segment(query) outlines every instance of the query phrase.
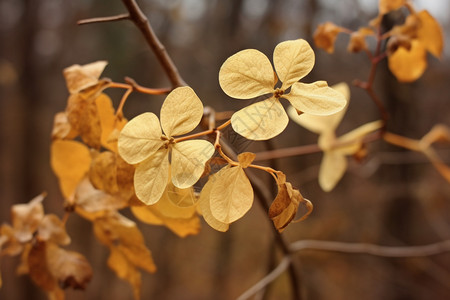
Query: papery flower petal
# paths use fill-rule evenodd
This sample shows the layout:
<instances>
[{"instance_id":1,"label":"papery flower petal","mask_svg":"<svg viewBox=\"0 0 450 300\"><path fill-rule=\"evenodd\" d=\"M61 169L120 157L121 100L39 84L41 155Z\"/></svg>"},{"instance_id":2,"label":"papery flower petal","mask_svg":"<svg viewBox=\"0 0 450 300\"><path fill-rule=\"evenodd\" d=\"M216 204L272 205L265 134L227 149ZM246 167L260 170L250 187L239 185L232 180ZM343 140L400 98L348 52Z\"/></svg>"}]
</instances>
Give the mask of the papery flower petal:
<instances>
[{"instance_id":1,"label":"papery flower petal","mask_svg":"<svg viewBox=\"0 0 450 300\"><path fill-rule=\"evenodd\" d=\"M233 167L231 168L223 168L217 173L217 177L211 189L210 196L210 206L213 217L224 223L231 223L239 219L251 208L253 201L253 190L250 182L245 173L241 167Z\"/></svg>"},{"instance_id":2,"label":"papery flower petal","mask_svg":"<svg viewBox=\"0 0 450 300\"><path fill-rule=\"evenodd\" d=\"M347 102L343 94L329 87L325 81L319 81L311 84L307 84L298 82L293 84L290 93L282 96L285 98L298 110L305 113L316 115L329 115L337 112L343 109Z\"/></svg>"},{"instance_id":3,"label":"papery flower petal","mask_svg":"<svg viewBox=\"0 0 450 300\"><path fill-rule=\"evenodd\" d=\"M138 198L147 205L154 204L159 201L167 185L169 174L169 170L168 149L163 149L158 151L137 166L134 177L134 181L135 191Z\"/></svg>"},{"instance_id":4,"label":"papery flower petal","mask_svg":"<svg viewBox=\"0 0 450 300\"><path fill-rule=\"evenodd\" d=\"M289 106L287 110L288 115L293 121L307 129L315 133L320 134L329 131L334 131L338 126L341 121L347 110L350 97L350 91L348 85L345 83L340 83L330 87L343 94L346 99L347 99L347 103L343 109L336 113L330 115L322 116L308 114L306 113L299 115L296 110L293 106Z\"/></svg>"},{"instance_id":5,"label":"papery flower petal","mask_svg":"<svg viewBox=\"0 0 450 300\"><path fill-rule=\"evenodd\" d=\"M289 119L283 107L277 98L271 98L250 105L238 111L232 115L231 122L234 131L248 139L253 140L266 140L274 137L281 133L287 126Z\"/></svg>"},{"instance_id":6,"label":"papery flower petal","mask_svg":"<svg viewBox=\"0 0 450 300\"><path fill-rule=\"evenodd\" d=\"M210 176L207 182L200 193L200 197L198 201L201 212L206 222L214 229L222 232L226 232L229 228L229 224L220 221L216 219L213 215L211 211L210 198L211 190L214 184L217 179L217 175L215 174Z\"/></svg>"},{"instance_id":7,"label":"papery flower petal","mask_svg":"<svg viewBox=\"0 0 450 300\"><path fill-rule=\"evenodd\" d=\"M383 120L377 120L363 125L339 137L337 141L341 144L344 144L344 146L339 146L337 149L343 153L350 155L356 153L360 149L363 140L366 135L379 129L383 126Z\"/></svg>"},{"instance_id":8,"label":"papery flower petal","mask_svg":"<svg viewBox=\"0 0 450 300\"><path fill-rule=\"evenodd\" d=\"M165 142L161 139L162 134L159 121L156 115L152 113L144 113L132 119L132 120L125 125L120 134L118 141L118 147L119 153L124 160L130 164L136 164L141 162L155 153Z\"/></svg>"},{"instance_id":9,"label":"papery flower petal","mask_svg":"<svg viewBox=\"0 0 450 300\"><path fill-rule=\"evenodd\" d=\"M325 151L324 156L321 163L319 173L319 183L322 189L327 192L331 191L337 184L344 174L347 168L347 159L344 154L343 154L338 151Z\"/></svg>"},{"instance_id":10,"label":"papery flower petal","mask_svg":"<svg viewBox=\"0 0 450 300\"><path fill-rule=\"evenodd\" d=\"M229 57L223 64L219 72L219 82L222 89L228 96L240 99L249 99L269 93L273 92L275 83L272 65L266 55L259 51L254 49L246 49L248 50L243 50Z\"/></svg>"},{"instance_id":11,"label":"papery flower petal","mask_svg":"<svg viewBox=\"0 0 450 300\"><path fill-rule=\"evenodd\" d=\"M172 148L171 165L172 177L172 181L175 186L182 189L187 188L196 183L201 176L203 174L206 162L211 158L215 150L213 145L209 142L205 140L189 140L177 143Z\"/></svg>"},{"instance_id":12,"label":"papery flower petal","mask_svg":"<svg viewBox=\"0 0 450 300\"><path fill-rule=\"evenodd\" d=\"M444 44L443 37L442 29L440 25L428 11L424 10L418 13L417 15L421 23L421 25L417 33L419 39L422 45L432 54L436 57L440 58L441 56Z\"/></svg>"},{"instance_id":13,"label":"papery flower petal","mask_svg":"<svg viewBox=\"0 0 450 300\"><path fill-rule=\"evenodd\" d=\"M200 121L203 115L203 105L201 101L192 89L192 88L186 86L174 89L166 98L162 106L160 116L161 122L161 126L165 134L170 137L186 134L196 128Z\"/></svg>"},{"instance_id":14,"label":"papery flower petal","mask_svg":"<svg viewBox=\"0 0 450 300\"><path fill-rule=\"evenodd\" d=\"M282 89L285 89L289 87L294 83L298 81L309 73L313 68L315 60L315 56L313 51L308 42L302 39L287 41L278 44L275 48L273 56L275 69L279 78L282 82Z\"/></svg>"}]
</instances>

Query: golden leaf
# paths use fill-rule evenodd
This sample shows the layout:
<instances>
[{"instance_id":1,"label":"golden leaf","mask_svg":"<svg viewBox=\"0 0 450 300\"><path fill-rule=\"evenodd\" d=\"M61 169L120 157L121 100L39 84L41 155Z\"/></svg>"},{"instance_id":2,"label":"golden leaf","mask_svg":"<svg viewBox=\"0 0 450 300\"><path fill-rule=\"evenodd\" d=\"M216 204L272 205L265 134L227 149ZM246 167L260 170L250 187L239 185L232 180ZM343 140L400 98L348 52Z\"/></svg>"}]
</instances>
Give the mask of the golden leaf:
<instances>
[{"instance_id":1,"label":"golden leaf","mask_svg":"<svg viewBox=\"0 0 450 300\"><path fill-rule=\"evenodd\" d=\"M243 50L233 55L226 60L221 67L219 73L219 82L222 89L228 96L241 99L248 99L273 92L273 88L275 84L272 65L266 55L255 49L246 49L248 50Z\"/></svg>"},{"instance_id":2,"label":"golden leaf","mask_svg":"<svg viewBox=\"0 0 450 300\"><path fill-rule=\"evenodd\" d=\"M203 173L206 163L214 153L215 149L211 143L205 140L190 140L177 143L172 147L171 165L172 177L172 181L175 186L182 189L187 188L196 183Z\"/></svg>"},{"instance_id":3,"label":"golden leaf","mask_svg":"<svg viewBox=\"0 0 450 300\"><path fill-rule=\"evenodd\" d=\"M60 187L63 195L66 199L72 195L78 184L89 170L91 158L88 148L80 142L67 140L55 140L51 146L51 167L58 178Z\"/></svg>"},{"instance_id":4,"label":"golden leaf","mask_svg":"<svg viewBox=\"0 0 450 300\"><path fill-rule=\"evenodd\" d=\"M275 69L279 79L282 83L281 89L284 90L307 75L313 68L315 60L314 52L308 43L305 40L300 39L296 40L292 40L279 43L275 48L273 56Z\"/></svg>"},{"instance_id":5,"label":"golden leaf","mask_svg":"<svg viewBox=\"0 0 450 300\"><path fill-rule=\"evenodd\" d=\"M115 112L111 100L106 94L102 94L94 100L96 104L101 127L101 142L102 146L116 153L118 151L117 146L118 138L120 132L126 124L127 120L123 118L119 119L115 116Z\"/></svg>"},{"instance_id":6,"label":"golden leaf","mask_svg":"<svg viewBox=\"0 0 450 300\"><path fill-rule=\"evenodd\" d=\"M135 299L139 299L141 284L141 276L137 269L141 269L151 273L156 272L156 267L153 261L151 253L146 246L142 234L134 222L115 212L115 214L94 220L94 232L99 241L110 249L111 252L108 261L108 266L115 272L117 276L129 282L133 288Z\"/></svg>"},{"instance_id":7,"label":"golden leaf","mask_svg":"<svg viewBox=\"0 0 450 300\"><path fill-rule=\"evenodd\" d=\"M203 115L203 105L201 101L192 89L191 87L186 86L174 89L166 98L162 106L160 116L161 122L161 126L165 134L169 137L183 135L195 129L200 122Z\"/></svg>"},{"instance_id":8,"label":"golden leaf","mask_svg":"<svg viewBox=\"0 0 450 300\"><path fill-rule=\"evenodd\" d=\"M209 225L216 230L223 232L226 232L229 228L229 224L220 221L214 217L211 211L210 199L211 191L217 177L216 173L215 175L210 176L207 182L200 193L199 204L200 211L208 225Z\"/></svg>"},{"instance_id":9,"label":"golden leaf","mask_svg":"<svg viewBox=\"0 0 450 300\"><path fill-rule=\"evenodd\" d=\"M232 223L240 218L251 208L253 201L253 189L250 182L242 168L243 167L233 167L229 168L225 167L220 170L216 175L216 179L211 189L210 196L210 203L212 215L221 222L226 223Z\"/></svg>"},{"instance_id":10,"label":"golden leaf","mask_svg":"<svg viewBox=\"0 0 450 300\"><path fill-rule=\"evenodd\" d=\"M162 133L158 118L154 113L144 113L129 121L124 127L120 134L118 142L118 147L119 153L125 161L131 164L136 164L141 162L153 155L160 147L164 145L164 141L161 139Z\"/></svg>"},{"instance_id":11,"label":"golden leaf","mask_svg":"<svg viewBox=\"0 0 450 300\"><path fill-rule=\"evenodd\" d=\"M408 50L400 46L392 55L388 56L388 66L391 71L399 81L404 82L411 82L416 80L422 75L425 70L427 66L426 54L426 50L422 44L417 40L413 40L411 44L411 48L412 49Z\"/></svg>"},{"instance_id":12,"label":"golden leaf","mask_svg":"<svg viewBox=\"0 0 450 300\"><path fill-rule=\"evenodd\" d=\"M365 35L359 31L355 31L357 32L353 32L350 36L350 40L347 49L347 51L353 53L357 53L364 50L367 50L368 48L365 37Z\"/></svg>"},{"instance_id":13,"label":"golden leaf","mask_svg":"<svg viewBox=\"0 0 450 300\"><path fill-rule=\"evenodd\" d=\"M399 9L401 6L405 5L406 1L407 0L380 0L379 3L379 11L380 15L386 14L387 13L391 11Z\"/></svg>"},{"instance_id":14,"label":"golden leaf","mask_svg":"<svg viewBox=\"0 0 450 300\"><path fill-rule=\"evenodd\" d=\"M81 66L77 64L71 66L64 69L63 72L69 92L73 94L77 93L87 88L91 87L97 83L100 76L107 64L107 61L98 61L92 63Z\"/></svg>"},{"instance_id":15,"label":"golden leaf","mask_svg":"<svg viewBox=\"0 0 450 300\"><path fill-rule=\"evenodd\" d=\"M249 152L245 152L238 155L238 159L239 163L242 168L246 168L252 163L256 156L255 153Z\"/></svg>"},{"instance_id":16,"label":"golden leaf","mask_svg":"<svg viewBox=\"0 0 450 300\"><path fill-rule=\"evenodd\" d=\"M339 33L343 30L338 26L333 23L329 22L324 23L319 25L314 33L314 42L317 47L323 49L329 53L333 53L334 52L334 48L335 42Z\"/></svg>"},{"instance_id":17,"label":"golden leaf","mask_svg":"<svg viewBox=\"0 0 450 300\"><path fill-rule=\"evenodd\" d=\"M432 54L436 57L440 59L442 53L443 47L443 34L442 29L439 23L433 18L428 11L424 10L417 13L417 15L420 21L421 25L418 30L417 36L423 46Z\"/></svg>"},{"instance_id":18,"label":"golden leaf","mask_svg":"<svg viewBox=\"0 0 450 300\"><path fill-rule=\"evenodd\" d=\"M195 208L194 205L196 204L197 200L192 186L188 188L184 189L177 188L172 182L169 182L167 186L167 195L169 200L175 205L182 208Z\"/></svg>"},{"instance_id":19,"label":"golden leaf","mask_svg":"<svg viewBox=\"0 0 450 300\"><path fill-rule=\"evenodd\" d=\"M155 153L146 160L138 165L135 172L134 179L135 192L138 198L147 205L155 204L161 197L164 191L169 178L169 169L168 150L162 149Z\"/></svg>"},{"instance_id":20,"label":"golden leaf","mask_svg":"<svg viewBox=\"0 0 450 300\"><path fill-rule=\"evenodd\" d=\"M254 103L236 112L232 115L231 122L234 131L248 139L255 140L266 140L274 137L281 133L286 127L289 121L289 119L282 105L278 99L272 97L268 99Z\"/></svg>"},{"instance_id":21,"label":"golden leaf","mask_svg":"<svg viewBox=\"0 0 450 300\"><path fill-rule=\"evenodd\" d=\"M287 95L284 96L296 109L305 113L317 115L329 115L337 112L343 109L347 102L344 95L330 87L328 87L327 83L323 81L319 81L311 84L298 83L292 84L291 92Z\"/></svg>"},{"instance_id":22,"label":"golden leaf","mask_svg":"<svg viewBox=\"0 0 450 300\"><path fill-rule=\"evenodd\" d=\"M23 251L24 247L21 241L19 241L16 237L16 232L14 228L13 228L8 224L5 223L1 225L0 230L0 257L4 255L15 256L19 254Z\"/></svg>"}]
</instances>

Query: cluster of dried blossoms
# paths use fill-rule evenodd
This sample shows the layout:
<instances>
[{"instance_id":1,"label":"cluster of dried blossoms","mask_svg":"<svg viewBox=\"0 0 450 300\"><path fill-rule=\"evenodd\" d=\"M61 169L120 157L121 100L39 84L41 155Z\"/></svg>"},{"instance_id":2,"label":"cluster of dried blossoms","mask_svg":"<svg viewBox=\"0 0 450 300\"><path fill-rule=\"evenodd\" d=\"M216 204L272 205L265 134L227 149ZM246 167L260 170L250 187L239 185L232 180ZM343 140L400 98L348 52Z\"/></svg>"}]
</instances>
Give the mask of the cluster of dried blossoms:
<instances>
[{"instance_id":1,"label":"cluster of dried blossoms","mask_svg":"<svg viewBox=\"0 0 450 300\"><path fill-rule=\"evenodd\" d=\"M332 190L345 173L348 155L364 155L364 137L386 125L381 121L370 122L340 137L336 137L335 130L341 121L348 106L350 95L348 86L343 83L330 88L324 80L308 84L298 82L310 72L314 64L314 52L305 40L293 40L280 43L274 50L273 63L262 53L253 49L240 51L226 60L219 71L219 82L224 92L232 98L245 99L266 96L263 100L247 106L233 114L230 120L215 128L193 133L205 115L202 102L190 87L179 87L170 92L162 105L159 117L153 113L146 112L128 121L123 117L122 108L131 91L142 91L134 85L115 83L108 79L99 79L107 63L102 61L82 66L76 65L63 70L70 94L65 111L56 114L52 134L51 165L59 180L67 212L74 212L92 222L95 235L99 241L110 249L108 265L117 275L132 285L135 298L139 299L141 283L141 271L154 272L156 268L151 255L135 222L120 214L119 210L129 207L136 218L144 223L165 226L180 237L196 234L200 231L200 214L210 226L219 231L227 231L231 223L243 217L253 205L254 191L244 169L252 168L272 174L278 188L278 192L267 213L280 233L295 218L300 205L304 205L308 211L296 221L302 221L312 211L312 204L289 182L281 171L254 164L255 153L240 153L234 161L222 150L221 131L231 124L233 130L249 140L266 140L282 134L290 119L319 135L318 146L324 153L319 175L319 183L326 192ZM65 230L67 216L62 220L53 215L44 215L41 195L27 204L14 205L12 209L12 225L2 225L0 235L1 255L21 255L22 261L18 273L28 273L38 286L47 291L51 299L64 299L63 287L84 288L93 273L84 256L61 248L71 242ZM416 13L407 1L380 1L380 15L372 24L375 28L362 28L352 33L349 48L352 52L368 50L365 40L367 36L377 35L379 40L390 38L386 52L391 70L401 81L413 80L422 74L426 50L439 57L442 47L442 40L439 26L426 11ZM450 182L449 169L436 156L431 147L433 142L449 135L446 128L438 127L420 141L409 141L409 145L425 153ZM319 26L315 36L316 44L332 53L337 33L349 31L330 23ZM402 6L407 7L411 13L406 22L381 35L379 29L383 15ZM123 88L128 89L116 110L110 98L102 91L108 88ZM210 165L216 152L224 166L213 174ZM405 145L398 136L386 134L385 139L394 144ZM193 187L202 176L208 179L198 194ZM285 110L279 99L289 100L290 106Z\"/></svg>"}]
</instances>

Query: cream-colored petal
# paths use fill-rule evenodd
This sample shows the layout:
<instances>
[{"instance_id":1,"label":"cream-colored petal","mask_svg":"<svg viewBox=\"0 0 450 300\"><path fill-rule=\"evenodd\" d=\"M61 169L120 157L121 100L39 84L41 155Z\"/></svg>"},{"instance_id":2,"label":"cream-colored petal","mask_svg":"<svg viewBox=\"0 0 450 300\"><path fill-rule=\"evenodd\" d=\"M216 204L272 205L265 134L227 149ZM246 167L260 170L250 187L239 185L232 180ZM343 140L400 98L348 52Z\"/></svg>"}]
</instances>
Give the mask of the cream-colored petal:
<instances>
[{"instance_id":1,"label":"cream-colored petal","mask_svg":"<svg viewBox=\"0 0 450 300\"><path fill-rule=\"evenodd\" d=\"M281 133L287 126L289 119L281 103L276 98L271 98L250 105L240 110L232 115L231 122L233 130L246 138L252 140L266 140L274 137Z\"/></svg>"},{"instance_id":2,"label":"cream-colored petal","mask_svg":"<svg viewBox=\"0 0 450 300\"><path fill-rule=\"evenodd\" d=\"M295 108L300 111L308 114L319 115L328 115L336 113L344 108L347 102L345 96L341 93L328 86L326 82L322 81L319 81L311 84L307 84L298 82L293 84L289 94L282 96L287 99L288 99Z\"/></svg>"},{"instance_id":3,"label":"cream-colored petal","mask_svg":"<svg viewBox=\"0 0 450 300\"><path fill-rule=\"evenodd\" d=\"M338 151L326 151L323 158L320 166L319 175L319 183L321 187L324 191L328 192L332 190L343 176L347 168L347 160L344 154L343 154Z\"/></svg>"},{"instance_id":4,"label":"cream-colored petal","mask_svg":"<svg viewBox=\"0 0 450 300\"><path fill-rule=\"evenodd\" d=\"M345 144L342 146L340 146L336 149L348 155L354 154L356 152L360 149L364 137L370 133L382 128L383 124L383 120L379 120L370 122L363 125L339 137L337 142L340 144Z\"/></svg>"},{"instance_id":5,"label":"cream-colored petal","mask_svg":"<svg viewBox=\"0 0 450 300\"><path fill-rule=\"evenodd\" d=\"M205 140L189 140L174 144L172 148L171 165L172 177L172 181L175 186L182 189L187 188L196 183L203 173L206 163L214 153L215 150L213 145L209 142Z\"/></svg>"},{"instance_id":6,"label":"cream-colored petal","mask_svg":"<svg viewBox=\"0 0 450 300\"><path fill-rule=\"evenodd\" d=\"M208 181L203 188L200 194L199 202L199 206L204 219L211 227L218 231L225 232L229 229L229 224L220 221L215 218L212 214L210 204L210 198L211 190L213 185L217 179L217 174L216 174L209 177Z\"/></svg>"},{"instance_id":7,"label":"cream-colored petal","mask_svg":"<svg viewBox=\"0 0 450 300\"><path fill-rule=\"evenodd\" d=\"M160 199L154 206L163 216L170 218L175 218L188 219L192 217L196 212L196 206L192 205L187 207L182 207L176 204L171 201L169 193L169 188L168 186ZM170 184L172 183L167 183Z\"/></svg>"},{"instance_id":8,"label":"cream-colored petal","mask_svg":"<svg viewBox=\"0 0 450 300\"><path fill-rule=\"evenodd\" d=\"M203 115L203 105L201 101L192 89L191 87L186 86L174 89L166 98L162 106L160 115L161 121L161 126L165 134L170 137L173 136L177 136L185 134L196 128L200 121Z\"/></svg>"},{"instance_id":9,"label":"cream-colored petal","mask_svg":"<svg viewBox=\"0 0 450 300\"><path fill-rule=\"evenodd\" d=\"M239 219L251 208L253 201L253 190L250 182L245 173L241 167L234 167L230 168L222 168L217 174L217 179L212 186L210 194L210 206L212 214L218 221L225 223L231 223Z\"/></svg>"},{"instance_id":10,"label":"cream-colored petal","mask_svg":"<svg viewBox=\"0 0 450 300\"><path fill-rule=\"evenodd\" d=\"M134 183L136 195L141 201L147 205L155 204L159 201L167 185L169 174L169 169L168 150L164 149L158 151L137 166L134 177Z\"/></svg>"},{"instance_id":11,"label":"cream-colored petal","mask_svg":"<svg viewBox=\"0 0 450 300\"><path fill-rule=\"evenodd\" d=\"M338 126L341 121L347 110L350 98L350 92L349 88L347 84L343 82L332 86L333 89L343 94L347 100L347 102L344 108L338 112L330 115L323 116L313 115L305 113L298 115L297 110L293 106L289 106L287 110L288 115L293 121L307 129L315 133L320 134L330 131L334 131Z\"/></svg>"},{"instance_id":12,"label":"cream-colored petal","mask_svg":"<svg viewBox=\"0 0 450 300\"><path fill-rule=\"evenodd\" d=\"M233 55L226 60L219 71L219 82L222 89L228 96L240 99L248 99L273 92L275 83L272 65L266 55L259 51L254 49L246 49L248 50L243 50Z\"/></svg>"},{"instance_id":13,"label":"cream-colored petal","mask_svg":"<svg viewBox=\"0 0 450 300\"><path fill-rule=\"evenodd\" d=\"M285 89L291 86L291 85L307 75L313 68L315 60L315 56L313 51L308 42L302 39L293 40L282 42L276 46L273 56L275 69L279 78L283 84L281 88Z\"/></svg>"},{"instance_id":14,"label":"cream-colored petal","mask_svg":"<svg viewBox=\"0 0 450 300\"><path fill-rule=\"evenodd\" d=\"M141 162L156 152L164 143L161 138L162 134L158 118L154 113L144 113L134 118L126 124L119 135L118 144L119 153L124 160L130 164L136 164Z\"/></svg>"},{"instance_id":15,"label":"cream-colored petal","mask_svg":"<svg viewBox=\"0 0 450 300\"><path fill-rule=\"evenodd\" d=\"M98 83L98 79L108 63L105 61L98 61L81 66L77 64L66 68L62 71L65 78L68 89L71 94L77 93L86 88L93 86Z\"/></svg>"}]
</instances>

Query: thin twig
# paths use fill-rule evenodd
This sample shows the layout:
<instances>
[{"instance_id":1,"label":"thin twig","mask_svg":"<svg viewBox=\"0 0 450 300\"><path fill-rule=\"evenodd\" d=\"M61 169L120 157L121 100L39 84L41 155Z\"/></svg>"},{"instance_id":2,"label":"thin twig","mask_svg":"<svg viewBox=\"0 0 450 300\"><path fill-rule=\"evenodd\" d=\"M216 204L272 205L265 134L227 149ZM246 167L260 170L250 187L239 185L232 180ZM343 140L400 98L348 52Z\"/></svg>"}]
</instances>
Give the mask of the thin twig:
<instances>
[{"instance_id":1,"label":"thin twig","mask_svg":"<svg viewBox=\"0 0 450 300\"><path fill-rule=\"evenodd\" d=\"M92 18L88 19L80 20L77 22L77 25L83 25L96 23L111 22L124 20L128 20L130 19L130 15L127 13L123 13L125 14L120 14L115 16L101 17Z\"/></svg>"},{"instance_id":2,"label":"thin twig","mask_svg":"<svg viewBox=\"0 0 450 300\"><path fill-rule=\"evenodd\" d=\"M259 281L257 283L247 290L236 299L239 300L244 300L248 299L264 288L279 277L289 266L291 262L291 261L290 257L284 257L276 268Z\"/></svg>"},{"instance_id":3,"label":"thin twig","mask_svg":"<svg viewBox=\"0 0 450 300\"><path fill-rule=\"evenodd\" d=\"M144 36L148 44L151 48L169 78L173 88L187 85L184 80L183 80L171 58L168 54L164 46L160 41L154 32L147 18L138 5L135 0L122 0L130 15L130 19L139 29Z\"/></svg>"},{"instance_id":4,"label":"thin twig","mask_svg":"<svg viewBox=\"0 0 450 300\"><path fill-rule=\"evenodd\" d=\"M400 247L382 246L374 244L364 243L350 243L330 241L308 240L302 240L292 243L290 246L291 251L299 251L307 249L339 252L346 253L355 253L386 257L421 257L442 254L446 252L450 252L450 240L447 240L431 244L420 246L410 246Z\"/></svg>"}]
</instances>

